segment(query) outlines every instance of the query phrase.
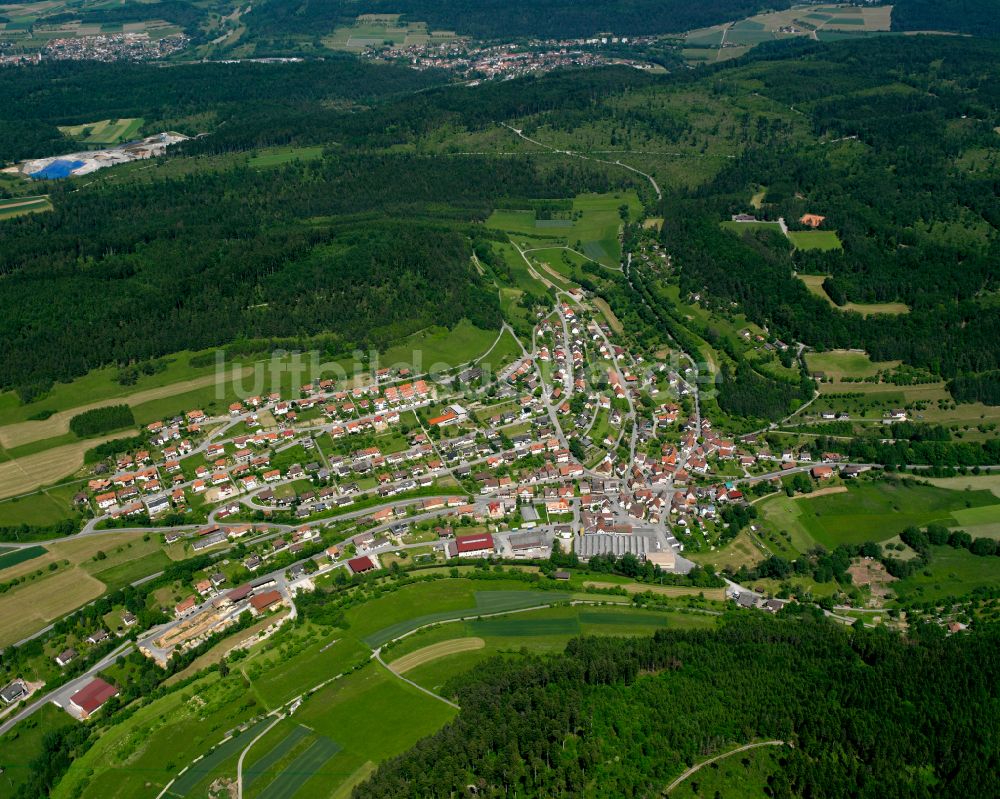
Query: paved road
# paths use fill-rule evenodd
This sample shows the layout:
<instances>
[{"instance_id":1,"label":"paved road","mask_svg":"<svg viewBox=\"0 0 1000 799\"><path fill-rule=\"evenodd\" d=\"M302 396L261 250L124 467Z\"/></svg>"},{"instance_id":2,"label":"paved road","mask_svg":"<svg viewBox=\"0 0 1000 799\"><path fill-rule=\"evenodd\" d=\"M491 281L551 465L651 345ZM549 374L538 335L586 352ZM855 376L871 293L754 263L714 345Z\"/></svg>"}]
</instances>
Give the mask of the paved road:
<instances>
[{"instance_id":1,"label":"paved road","mask_svg":"<svg viewBox=\"0 0 1000 799\"><path fill-rule=\"evenodd\" d=\"M132 642L128 641L115 649L83 674L67 683L59 688L40 697L6 720L0 727L0 735L5 734L19 722L33 714L50 701L55 702L64 708L68 707L70 697L85 686L103 669L110 665L121 655L128 654L133 648Z\"/></svg>"}]
</instances>

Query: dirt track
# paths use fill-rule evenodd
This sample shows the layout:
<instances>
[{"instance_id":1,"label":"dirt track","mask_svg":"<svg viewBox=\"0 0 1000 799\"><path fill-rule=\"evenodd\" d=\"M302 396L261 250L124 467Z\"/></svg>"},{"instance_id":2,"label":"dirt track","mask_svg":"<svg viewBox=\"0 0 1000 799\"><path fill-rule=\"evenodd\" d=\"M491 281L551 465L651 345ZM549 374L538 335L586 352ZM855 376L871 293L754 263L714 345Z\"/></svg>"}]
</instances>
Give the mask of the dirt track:
<instances>
[{"instance_id":1,"label":"dirt track","mask_svg":"<svg viewBox=\"0 0 1000 799\"><path fill-rule=\"evenodd\" d=\"M466 638L454 639L427 646L399 658L389 664L389 669L398 674L402 674L424 664L440 658L454 654L481 649L485 647L483 639L476 637L468 637Z\"/></svg>"}]
</instances>

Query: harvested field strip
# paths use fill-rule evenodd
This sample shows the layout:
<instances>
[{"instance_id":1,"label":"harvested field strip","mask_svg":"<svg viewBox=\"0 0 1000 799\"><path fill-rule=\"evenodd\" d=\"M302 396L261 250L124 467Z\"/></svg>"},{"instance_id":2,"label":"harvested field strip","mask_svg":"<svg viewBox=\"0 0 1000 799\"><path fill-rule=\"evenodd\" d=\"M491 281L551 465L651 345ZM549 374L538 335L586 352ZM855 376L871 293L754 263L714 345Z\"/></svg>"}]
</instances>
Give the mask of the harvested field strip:
<instances>
[{"instance_id":1,"label":"harvested field strip","mask_svg":"<svg viewBox=\"0 0 1000 799\"><path fill-rule=\"evenodd\" d=\"M93 578L80 568L72 568L15 588L0 596L0 648L9 645L32 633L61 616L100 596L105 590L104 584Z\"/></svg>"},{"instance_id":2,"label":"harvested field strip","mask_svg":"<svg viewBox=\"0 0 1000 799\"><path fill-rule=\"evenodd\" d=\"M45 420L30 420L0 427L0 446L10 449L36 440L58 436L69 431L69 421L74 416L91 409L124 403L133 407L146 402L170 397L213 385L218 377L212 374L189 380L183 381L93 403L57 412ZM245 367L241 374L246 374L252 367Z\"/></svg>"},{"instance_id":3,"label":"harvested field strip","mask_svg":"<svg viewBox=\"0 0 1000 799\"><path fill-rule=\"evenodd\" d=\"M136 431L125 431L58 447L11 461L0 463L0 499L33 491L41 486L53 483L75 472L82 466L85 452L103 442L125 436L134 435Z\"/></svg>"},{"instance_id":4,"label":"harvested field strip","mask_svg":"<svg viewBox=\"0 0 1000 799\"><path fill-rule=\"evenodd\" d=\"M430 645L400 658L390 663L389 668L398 674L403 674L416 667L440 658L463 652L476 650L486 647L483 638L470 637L445 641Z\"/></svg>"}]
</instances>

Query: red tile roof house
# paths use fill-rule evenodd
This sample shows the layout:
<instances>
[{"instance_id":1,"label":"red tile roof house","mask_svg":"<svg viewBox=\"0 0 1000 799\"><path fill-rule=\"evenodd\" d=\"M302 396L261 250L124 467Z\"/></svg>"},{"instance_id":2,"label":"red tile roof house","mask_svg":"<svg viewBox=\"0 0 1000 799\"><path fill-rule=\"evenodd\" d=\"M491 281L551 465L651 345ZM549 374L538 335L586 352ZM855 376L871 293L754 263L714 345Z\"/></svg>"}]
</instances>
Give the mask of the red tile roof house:
<instances>
[{"instance_id":1,"label":"red tile roof house","mask_svg":"<svg viewBox=\"0 0 1000 799\"><path fill-rule=\"evenodd\" d=\"M119 693L117 688L100 678L95 678L92 682L71 697L70 702L71 708L77 711L82 718L88 718L97 711L110 699Z\"/></svg>"}]
</instances>

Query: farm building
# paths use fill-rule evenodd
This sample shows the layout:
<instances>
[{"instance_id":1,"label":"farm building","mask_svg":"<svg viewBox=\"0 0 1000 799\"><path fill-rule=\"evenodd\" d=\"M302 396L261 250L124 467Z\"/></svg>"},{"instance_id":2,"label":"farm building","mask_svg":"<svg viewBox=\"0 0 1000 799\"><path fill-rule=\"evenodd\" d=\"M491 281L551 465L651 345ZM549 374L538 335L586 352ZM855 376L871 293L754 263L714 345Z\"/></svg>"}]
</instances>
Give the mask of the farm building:
<instances>
[{"instance_id":1,"label":"farm building","mask_svg":"<svg viewBox=\"0 0 1000 799\"><path fill-rule=\"evenodd\" d=\"M87 718L98 710L109 700L120 693L116 687L100 678L96 678L84 688L70 698L70 706L77 711L82 718Z\"/></svg>"},{"instance_id":2,"label":"farm building","mask_svg":"<svg viewBox=\"0 0 1000 799\"><path fill-rule=\"evenodd\" d=\"M282 601L282 595L276 590L271 590L252 597L250 603L252 610L255 614L260 614L271 608Z\"/></svg>"},{"instance_id":3,"label":"farm building","mask_svg":"<svg viewBox=\"0 0 1000 799\"><path fill-rule=\"evenodd\" d=\"M494 543L492 535L488 533L459 536L449 544L449 557L486 557L494 553Z\"/></svg>"},{"instance_id":4,"label":"farm building","mask_svg":"<svg viewBox=\"0 0 1000 799\"><path fill-rule=\"evenodd\" d=\"M348 561L348 567L353 574L358 574L377 569L377 565L371 557L367 556L354 558Z\"/></svg>"}]
</instances>

